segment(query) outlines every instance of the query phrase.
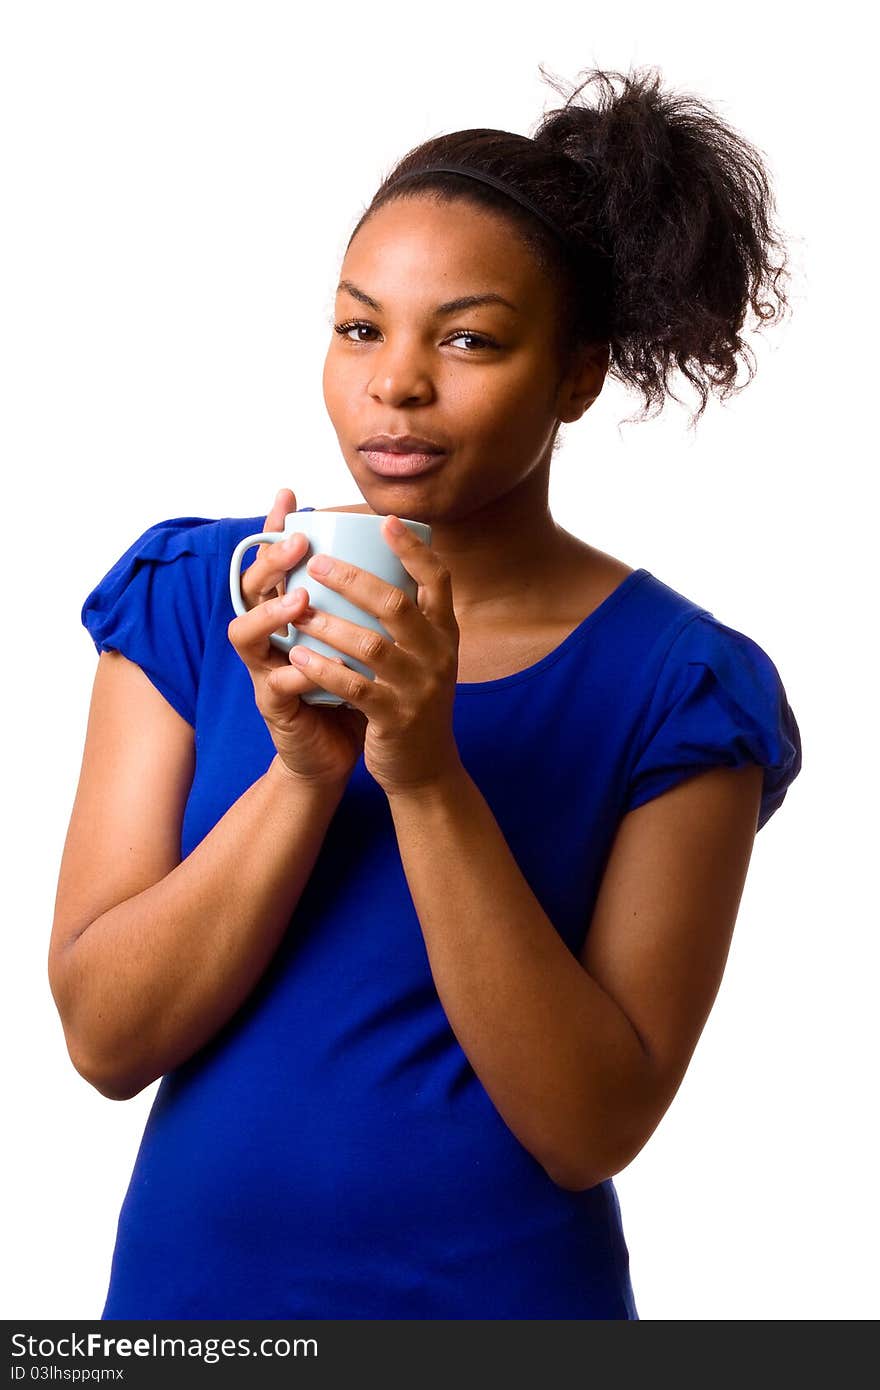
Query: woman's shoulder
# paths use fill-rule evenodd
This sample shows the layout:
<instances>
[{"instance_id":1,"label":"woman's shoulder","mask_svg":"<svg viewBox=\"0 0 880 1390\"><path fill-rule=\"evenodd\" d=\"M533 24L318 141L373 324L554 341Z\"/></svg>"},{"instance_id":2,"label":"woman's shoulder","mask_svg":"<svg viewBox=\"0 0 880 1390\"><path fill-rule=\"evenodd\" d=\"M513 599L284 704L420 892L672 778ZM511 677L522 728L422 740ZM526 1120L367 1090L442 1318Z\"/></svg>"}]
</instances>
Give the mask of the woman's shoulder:
<instances>
[{"instance_id":1,"label":"woman's shoulder","mask_svg":"<svg viewBox=\"0 0 880 1390\"><path fill-rule=\"evenodd\" d=\"M113 600L127 588L137 575L148 569L162 568L181 571L192 566L174 564L187 556L194 557L200 562L209 559L217 553L221 523L216 519L192 516L164 518L150 524L120 553L95 587L88 601L99 596L105 604Z\"/></svg>"},{"instance_id":2,"label":"woman's shoulder","mask_svg":"<svg viewBox=\"0 0 880 1390\"><path fill-rule=\"evenodd\" d=\"M117 651L142 668L165 697L186 721L194 725L200 670L210 618L215 605L221 522L213 518L181 516L154 521L128 546L86 596L81 611L81 622L90 634L97 652Z\"/></svg>"}]
</instances>

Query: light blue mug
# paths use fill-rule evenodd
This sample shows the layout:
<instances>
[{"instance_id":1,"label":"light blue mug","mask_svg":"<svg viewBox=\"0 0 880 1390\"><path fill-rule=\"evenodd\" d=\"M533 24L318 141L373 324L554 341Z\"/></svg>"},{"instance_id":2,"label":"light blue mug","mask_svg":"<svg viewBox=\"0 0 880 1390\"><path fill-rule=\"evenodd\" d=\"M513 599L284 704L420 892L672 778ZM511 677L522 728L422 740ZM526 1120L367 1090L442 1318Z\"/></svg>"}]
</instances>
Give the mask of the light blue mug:
<instances>
[{"instance_id":1,"label":"light blue mug","mask_svg":"<svg viewBox=\"0 0 880 1390\"><path fill-rule=\"evenodd\" d=\"M381 534L382 515L306 509L286 514L283 531L249 535L239 542L231 557L229 578L232 606L238 616L247 611L241 591L241 563L246 550L256 545L281 541L295 533L304 533L310 543L301 561L286 576L285 591L304 586L314 607L372 630L393 641L379 620L318 580L306 568L309 558L319 552L350 562L405 592L415 603L419 584L406 570ZM286 653L297 643L331 658L341 657L347 666L373 680L376 676L362 662L288 623L288 636L270 633L269 641ZM302 694L304 703L326 706L336 706L349 703L322 688ZM431 543L432 528L426 523L400 518L427 546Z\"/></svg>"}]
</instances>

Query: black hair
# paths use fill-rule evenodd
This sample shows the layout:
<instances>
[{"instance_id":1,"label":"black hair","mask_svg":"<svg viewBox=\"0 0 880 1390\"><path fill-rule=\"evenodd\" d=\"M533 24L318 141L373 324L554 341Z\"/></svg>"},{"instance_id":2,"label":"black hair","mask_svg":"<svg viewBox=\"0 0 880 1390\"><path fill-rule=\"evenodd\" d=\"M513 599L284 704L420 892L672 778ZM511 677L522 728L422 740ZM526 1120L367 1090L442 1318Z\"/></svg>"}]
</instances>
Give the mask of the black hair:
<instances>
[{"instance_id":1,"label":"black hair","mask_svg":"<svg viewBox=\"0 0 880 1390\"><path fill-rule=\"evenodd\" d=\"M561 308L557 346L562 373L579 347L607 344L609 375L640 390L644 401L639 421L660 413L668 395L682 404L668 382L676 366L699 393L700 403L689 424L695 427L714 388L722 401L754 377L753 355L740 334L750 308L759 328L783 316L788 306L782 283L789 278L785 246L772 221L775 206L768 175L757 149L694 96L663 91L658 71L650 68L621 73L589 68L560 108L544 113L532 137L490 128L465 129L435 137L410 150L385 178L352 232L348 244L369 216L394 198L427 195L444 202L462 199L510 218L544 270L555 280ZM529 197L566 233L568 246L527 209L491 186L451 174L416 172L436 163L464 164L505 180ZM583 104L576 99L594 82L600 87L597 105ZM748 368L747 380L736 383L740 356Z\"/></svg>"}]
</instances>

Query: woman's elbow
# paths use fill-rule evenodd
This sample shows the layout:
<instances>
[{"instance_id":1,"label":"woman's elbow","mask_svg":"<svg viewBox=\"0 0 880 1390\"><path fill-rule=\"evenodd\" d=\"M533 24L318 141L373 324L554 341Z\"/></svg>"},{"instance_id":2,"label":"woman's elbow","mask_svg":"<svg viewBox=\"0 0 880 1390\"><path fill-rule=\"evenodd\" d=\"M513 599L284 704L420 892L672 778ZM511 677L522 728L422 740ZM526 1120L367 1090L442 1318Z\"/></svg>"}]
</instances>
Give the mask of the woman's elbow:
<instances>
[{"instance_id":1,"label":"woman's elbow","mask_svg":"<svg viewBox=\"0 0 880 1390\"><path fill-rule=\"evenodd\" d=\"M62 973L58 957L53 955L49 959L48 981L60 1022L67 1052L75 1071L105 1098L113 1100L128 1100L138 1094L149 1082L133 1083L130 1077L124 1076L117 1059L95 1058L94 1051L79 1034L80 1030L74 1027L74 1013L72 997L73 986L69 973Z\"/></svg>"},{"instance_id":2,"label":"woman's elbow","mask_svg":"<svg viewBox=\"0 0 880 1390\"><path fill-rule=\"evenodd\" d=\"M77 1073L106 1099L117 1101L123 1101L131 1099L143 1089L142 1085L134 1084L109 1067L96 1065L93 1059L86 1057L73 1046L70 1040L66 1039L69 1058Z\"/></svg>"}]
</instances>

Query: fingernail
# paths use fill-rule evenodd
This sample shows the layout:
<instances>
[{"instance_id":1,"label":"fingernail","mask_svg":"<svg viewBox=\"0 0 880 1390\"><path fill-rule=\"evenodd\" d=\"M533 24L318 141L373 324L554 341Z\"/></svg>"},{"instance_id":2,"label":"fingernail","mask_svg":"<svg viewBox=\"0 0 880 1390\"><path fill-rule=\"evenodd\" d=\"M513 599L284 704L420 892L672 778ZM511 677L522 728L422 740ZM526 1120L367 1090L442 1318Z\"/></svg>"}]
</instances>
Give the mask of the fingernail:
<instances>
[{"instance_id":1,"label":"fingernail","mask_svg":"<svg viewBox=\"0 0 880 1390\"><path fill-rule=\"evenodd\" d=\"M301 543L304 538L303 533L293 533L283 542L283 547L287 554L300 547Z\"/></svg>"},{"instance_id":2,"label":"fingernail","mask_svg":"<svg viewBox=\"0 0 880 1390\"><path fill-rule=\"evenodd\" d=\"M392 534L399 535L403 535L407 528L401 520L392 514L387 519L387 525L388 529Z\"/></svg>"},{"instance_id":3,"label":"fingernail","mask_svg":"<svg viewBox=\"0 0 880 1390\"><path fill-rule=\"evenodd\" d=\"M282 605L286 608L292 608L304 601L308 601L308 595L306 590L300 586L284 594L281 599Z\"/></svg>"}]
</instances>

